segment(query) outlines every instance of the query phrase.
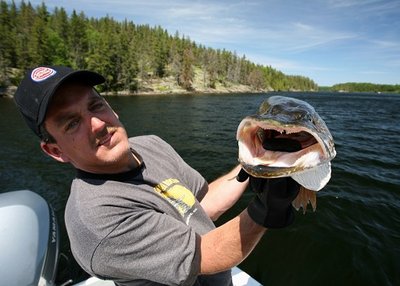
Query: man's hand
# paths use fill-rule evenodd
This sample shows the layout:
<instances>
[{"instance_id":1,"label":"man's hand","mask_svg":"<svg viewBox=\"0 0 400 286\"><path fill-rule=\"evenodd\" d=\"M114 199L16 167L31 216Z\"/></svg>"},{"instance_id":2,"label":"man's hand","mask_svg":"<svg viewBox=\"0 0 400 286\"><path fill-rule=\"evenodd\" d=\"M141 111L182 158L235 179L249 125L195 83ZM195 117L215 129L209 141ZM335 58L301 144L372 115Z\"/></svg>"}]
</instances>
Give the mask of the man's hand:
<instances>
[{"instance_id":1,"label":"man's hand","mask_svg":"<svg viewBox=\"0 0 400 286\"><path fill-rule=\"evenodd\" d=\"M267 228L283 228L293 223L294 219L294 213L292 205L292 201L297 197L300 187L298 183L289 177L269 179L260 178L256 178L248 175L250 179L249 181L250 187L256 194L253 200L249 204L247 209L250 216L256 223ZM239 181L244 179L247 176L241 171L236 179Z\"/></svg>"}]
</instances>

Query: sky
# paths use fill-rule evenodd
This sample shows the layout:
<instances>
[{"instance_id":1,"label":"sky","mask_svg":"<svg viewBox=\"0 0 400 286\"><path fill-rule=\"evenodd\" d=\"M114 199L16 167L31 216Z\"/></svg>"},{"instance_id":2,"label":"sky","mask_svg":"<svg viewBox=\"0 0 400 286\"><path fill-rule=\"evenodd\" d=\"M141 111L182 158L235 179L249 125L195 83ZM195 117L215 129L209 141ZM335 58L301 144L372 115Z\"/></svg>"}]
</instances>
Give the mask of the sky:
<instances>
[{"instance_id":1,"label":"sky","mask_svg":"<svg viewBox=\"0 0 400 286\"><path fill-rule=\"evenodd\" d=\"M173 35L176 31L199 44L216 49L225 49L247 58L254 63L272 67L289 75L299 75L309 77L320 86L331 86L338 83L353 82L368 82L380 84L400 84L400 0L246 0L170 0L166 1L144 0L49 0L44 2L51 13L55 7L63 7L69 14L74 10L84 12L86 16L99 18L107 15L118 21L128 20L138 24L147 24L153 27L159 25ZM29 0L35 6L42 4L41 0Z\"/></svg>"}]
</instances>

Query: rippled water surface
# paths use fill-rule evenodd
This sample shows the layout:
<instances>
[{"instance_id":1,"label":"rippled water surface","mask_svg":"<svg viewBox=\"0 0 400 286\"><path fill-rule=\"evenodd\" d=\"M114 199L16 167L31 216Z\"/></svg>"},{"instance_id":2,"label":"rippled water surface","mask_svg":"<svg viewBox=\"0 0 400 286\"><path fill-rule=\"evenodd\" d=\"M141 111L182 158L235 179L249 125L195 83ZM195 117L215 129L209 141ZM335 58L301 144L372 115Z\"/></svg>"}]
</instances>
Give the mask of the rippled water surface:
<instances>
[{"instance_id":1,"label":"rippled water surface","mask_svg":"<svg viewBox=\"0 0 400 286\"><path fill-rule=\"evenodd\" d=\"M240 266L264 285L400 285L400 95L366 94L290 93L286 95L302 99L313 105L329 127L334 138L338 155L333 162L333 172L330 184L318 193L318 207L315 213L297 214L295 224L287 229L269 231L255 250ZM120 97L107 98L124 123L130 135L157 134L170 143L188 163L202 173L209 181L236 165L237 150L235 132L238 124L244 116L255 113L260 103L271 94L247 95L229 95ZM63 243L62 251L69 257L74 279L82 277L69 252L67 239L63 226L63 212L74 171L68 166L54 162L42 154L37 140L25 126L10 99L0 99L1 160L0 167L0 192L22 189L31 189L42 195L55 207L61 226ZM233 209L218 221L218 225L231 218L246 206L252 195L246 193Z\"/></svg>"}]
</instances>

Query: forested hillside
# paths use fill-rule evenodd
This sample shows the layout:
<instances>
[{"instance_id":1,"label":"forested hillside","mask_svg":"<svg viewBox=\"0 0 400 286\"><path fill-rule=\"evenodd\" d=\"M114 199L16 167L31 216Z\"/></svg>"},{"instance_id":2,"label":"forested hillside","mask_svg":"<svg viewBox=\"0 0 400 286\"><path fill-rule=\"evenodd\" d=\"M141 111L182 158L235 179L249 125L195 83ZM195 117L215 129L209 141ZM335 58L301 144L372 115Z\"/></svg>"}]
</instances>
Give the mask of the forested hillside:
<instances>
[{"instance_id":1,"label":"forested hillside","mask_svg":"<svg viewBox=\"0 0 400 286\"><path fill-rule=\"evenodd\" d=\"M349 82L351 83L345 83L337 84L332 86L331 90L335 91L354 92L379 92L396 93L400 93L400 85L375 84L369 83L355 83Z\"/></svg>"},{"instance_id":2,"label":"forested hillside","mask_svg":"<svg viewBox=\"0 0 400 286\"><path fill-rule=\"evenodd\" d=\"M177 32L173 36L161 27L151 27L147 25L137 25L131 20L117 21L110 17L96 18L89 18L82 12L73 11L69 16L62 6L50 12L44 4L34 7L28 2L22 2L18 5L1 1L0 12L0 87L16 85L27 68L39 65L66 65L81 69L90 69L105 75L107 82L100 88L104 91L127 91L134 92L143 88L147 80L154 79L173 78L177 84L187 90L194 90L193 83L195 75L201 76L205 87L214 88L218 85L240 84L249 86L254 90L317 90L318 86L311 79L301 76L289 76L269 66L258 65L232 51L213 49L194 42Z\"/></svg>"}]
</instances>

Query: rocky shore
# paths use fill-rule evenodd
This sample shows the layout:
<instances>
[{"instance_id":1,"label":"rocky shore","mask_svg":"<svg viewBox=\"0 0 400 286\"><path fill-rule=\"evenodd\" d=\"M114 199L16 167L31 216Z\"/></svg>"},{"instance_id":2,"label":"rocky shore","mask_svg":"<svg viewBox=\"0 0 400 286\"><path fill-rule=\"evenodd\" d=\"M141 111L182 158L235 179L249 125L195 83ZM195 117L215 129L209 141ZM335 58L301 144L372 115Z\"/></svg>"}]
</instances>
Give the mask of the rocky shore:
<instances>
[{"instance_id":1,"label":"rocky shore","mask_svg":"<svg viewBox=\"0 0 400 286\"><path fill-rule=\"evenodd\" d=\"M7 97L12 98L17 88L16 86L11 86L7 87L0 87L0 98L3 97Z\"/></svg>"},{"instance_id":2,"label":"rocky shore","mask_svg":"<svg viewBox=\"0 0 400 286\"><path fill-rule=\"evenodd\" d=\"M199 72L196 72L192 85L192 89L188 91L177 84L176 79L172 76L161 78L150 78L146 80L140 80L138 83L139 88L136 92L126 91L128 90L103 92L100 94L107 96L121 96L144 95L191 94L200 94L223 93L258 93L272 91L272 89L264 90L257 90L248 85L236 84L228 82L221 83L219 82L215 83L215 88L208 87L204 82L203 78ZM14 94L17 88L16 86L10 86L8 87L0 88L0 97L13 97Z\"/></svg>"},{"instance_id":3,"label":"rocky shore","mask_svg":"<svg viewBox=\"0 0 400 286\"><path fill-rule=\"evenodd\" d=\"M107 96L117 96L152 95L184 94L194 94L229 93L256 93L267 92L271 90L257 90L253 89L249 86L245 85L233 85L235 84L224 85L220 84L215 87L217 88L212 88L201 86L194 86L192 90L189 91L184 89L177 85L165 80L153 80L145 85L141 86L137 92L123 91L113 91L103 92L100 94ZM17 88L16 86L9 86L11 87L0 88L0 97L7 97L12 98Z\"/></svg>"},{"instance_id":4,"label":"rocky shore","mask_svg":"<svg viewBox=\"0 0 400 286\"><path fill-rule=\"evenodd\" d=\"M115 95L119 96L140 95L146 95L189 94L199 94L222 93L252 93L267 92L272 90L254 90L251 86L238 84L228 83L223 84L218 82L214 89L206 86L199 76L196 76L192 84L192 90L187 90L178 85L173 77L171 76L160 79L158 78L145 80L139 82L139 90L133 93L128 91L118 91L104 92L101 94L109 96Z\"/></svg>"}]
</instances>

